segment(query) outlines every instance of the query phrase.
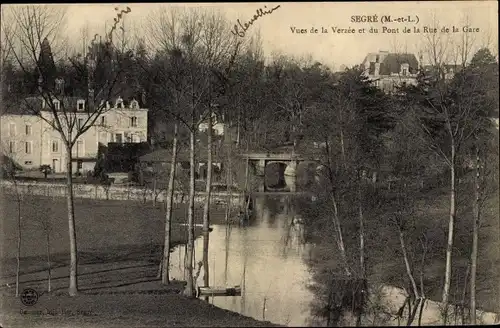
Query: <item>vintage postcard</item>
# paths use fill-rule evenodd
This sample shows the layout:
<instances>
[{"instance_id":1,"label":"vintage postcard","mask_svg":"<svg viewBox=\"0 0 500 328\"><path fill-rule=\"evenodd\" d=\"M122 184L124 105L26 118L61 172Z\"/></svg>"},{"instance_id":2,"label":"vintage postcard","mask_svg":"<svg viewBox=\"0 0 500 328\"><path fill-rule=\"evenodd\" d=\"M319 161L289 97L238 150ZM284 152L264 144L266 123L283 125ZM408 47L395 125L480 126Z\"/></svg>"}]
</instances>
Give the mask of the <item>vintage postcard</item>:
<instances>
[{"instance_id":1,"label":"vintage postcard","mask_svg":"<svg viewBox=\"0 0 500 328\"><path fill-rule=\"evenodd\" d=\"M499 324L500 308L498 3L494 1L356 1L346 2L10 4L1 5L0 204L0 328L28 327L317 326L456 325Z\"/></svg>"}]
</instances>

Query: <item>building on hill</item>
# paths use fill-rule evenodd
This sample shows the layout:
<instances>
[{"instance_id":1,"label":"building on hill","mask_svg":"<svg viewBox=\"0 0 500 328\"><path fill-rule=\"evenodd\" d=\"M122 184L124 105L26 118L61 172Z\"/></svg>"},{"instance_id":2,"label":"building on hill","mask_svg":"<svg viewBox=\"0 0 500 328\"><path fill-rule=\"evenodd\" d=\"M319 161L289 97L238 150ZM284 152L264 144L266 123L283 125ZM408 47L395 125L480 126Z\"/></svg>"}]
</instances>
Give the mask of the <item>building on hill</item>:
<instances>
[{"instance_id":1,"label":"building on hill","mask_svg":"<svg viewBox=\"0 0 500 328\"><path fill-rule=\"evenodd\" d=\"M452 80L455 75L458 72L462 69L462 65L446 64L442 65L440 66L442 67L437 67L433 65L424 65L422 68L424 74L428 76L437 76L445 80Z\"/></svg>"},{"instance_id":2,"label":"building on hill","mask_svg":"<svg viewBox=\"0 0 500 328\"><path fill-rule=\"evenodd\" d=\"M415 85L417 82L417 78L419 71L419 62L414 54L404 53L390 53L387 51L380 51L376 53L369 53L365 58L362 64L364 70L364 74L372 81L374 85L387 92L393 92L397 86L408 85Z\"/></svg>"},{"instance_id":3,"label":"building on hill","mask_svg":"<svg viewBox=\"0 0 500 328\"><path fill-rule=\"evenodd\" d=\"M223 115L217 115L216 113L212 113L212 128L214 136L222 136L224 135L225 129L224 119ZM208 130L209 126L208 122L208 118L207 117L199 126L199 131L201 132L205 132Z\"/></svg>"},{"instance_id":4,"label":"building on hill","mask_svg":"<svg viewBox=\"0 0 500 328\"><path fill-rule=\"evenodd\" d=\"M28 97L23 102L24 106L9 109L0 117L1 125L1 144L3 154L9 157L25 170L37 170L42 164L50 165L54 172L66 172L66 163L65 146L62 141L60 133L51 127L49 123L55 119L54 113L42 97ZM73 172L93 171L96 163L99 144L106 145L111 142L120 143L138 143L147 141L147 126L148 109L140 107L138 102L134 99L128 101L118 97L113 104L106 103L106 109L86 132L82 134L73 147L72 152ZM83 126L89 117L86 100L81 98L68 96L53 100L55 109L64 108L67 115L74 115L71 120Z\"/></svg>"}]
</instances>

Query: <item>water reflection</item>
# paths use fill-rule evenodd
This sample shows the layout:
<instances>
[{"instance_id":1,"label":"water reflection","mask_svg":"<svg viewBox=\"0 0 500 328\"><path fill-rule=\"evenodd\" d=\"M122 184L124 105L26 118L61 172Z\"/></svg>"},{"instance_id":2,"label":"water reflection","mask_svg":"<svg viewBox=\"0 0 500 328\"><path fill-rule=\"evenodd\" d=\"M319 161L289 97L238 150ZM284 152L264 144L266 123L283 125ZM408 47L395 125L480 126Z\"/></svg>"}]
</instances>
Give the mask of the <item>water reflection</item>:
<instances>
[{"instance_id":1,"label":"water reflection","mask_svg":"<svg viewBox=\"0 0 500 328\"><path fill-rule=\"evenodd\" d=\"M219 287L233 287L240 284L242 291L241 296L223 297L210 297L209 301L220 307L262 320L268 320L274 323L297 326L306 325L313 296L306 286L311 279L306 262L309 252L309 245L305 243L302 219L293 210L288 196L269 198L262 196L254 200L255 216L247 227L214 225L210 237L208 252L209 285ZM172 261L171 276L177 279L184 279L184 250L176 249L179 261ZM195 264L202 259L203 249L203 237L195 240ZM197 286L204 286L203 273L197 279Z\"/></svg>"}]
</instances>

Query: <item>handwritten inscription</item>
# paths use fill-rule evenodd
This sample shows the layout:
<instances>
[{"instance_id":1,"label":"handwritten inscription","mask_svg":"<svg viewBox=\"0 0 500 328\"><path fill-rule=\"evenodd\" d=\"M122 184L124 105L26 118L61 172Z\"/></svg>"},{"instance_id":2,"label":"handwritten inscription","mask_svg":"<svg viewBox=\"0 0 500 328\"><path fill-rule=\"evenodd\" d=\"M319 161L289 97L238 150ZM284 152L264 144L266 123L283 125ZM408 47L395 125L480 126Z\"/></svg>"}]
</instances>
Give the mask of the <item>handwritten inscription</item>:
<instances>
[{"instance_id":1,"label":"handwritten inscription","mask_svg":"<svg viewBox=\"0 0 500 328\"><path fill-rule=\"evenodd\" d=\"M268 10L267 11L267 6L264 6L264 9L260 7L249 21L242 24L238 18L237 23L238 24L235 24L233 29L231 32L235 35L240 36L238 37L243 37L245 36L245 32L251 27L256 20L263 16L270 14L279 8L280 8L280 5L277 6Z\"/></svg>"}]
</instances>

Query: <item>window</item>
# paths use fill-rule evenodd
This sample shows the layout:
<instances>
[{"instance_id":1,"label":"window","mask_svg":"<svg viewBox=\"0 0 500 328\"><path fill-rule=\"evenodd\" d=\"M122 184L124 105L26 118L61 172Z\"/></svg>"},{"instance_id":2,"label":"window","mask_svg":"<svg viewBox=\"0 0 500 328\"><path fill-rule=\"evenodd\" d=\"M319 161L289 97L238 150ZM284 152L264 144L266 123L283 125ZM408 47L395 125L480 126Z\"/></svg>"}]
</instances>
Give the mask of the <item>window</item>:
<instances>
[{"instance_id":1,"label":"window","mask_svg":"<svg viewBox=\"0 0 500 328\"><path fill-rule=\"evenodd\" d=\"M77 103L77 110L79 111L83 111L85 108L85 101L83 100L78 100Z\"/></svg>"},{"instance_id":2,"label":"window","mask_svg":"<svg viewBox=\"0 0 500 328\"><path fill-rule=\"evenodd\" d=\"M115 103L115 108L123 108L123 99L120 97L118 97Z\"/></svg>"},{"instance_id":3,"label":"window","mask_svg":"<svg viewBox=\"0 0 500 328\"><path fill-rule=\"evenodd\" d=\"M106 117L105 116L101 116L101 121L100 125L103 126L107 125L106 124Z\"/></svg>"},{"instance_id":4,"label":"window","mask_svg":"<svg viewBox=\"0 0 500 328\"><path fill-rule=\"evenodd\" d=\"M9 126L9 134L12 138L13 137L16 135L16 127L15 123L10 123Z\"/></svg>"},{"instance_id":5,"label":"window","mask_svg":"<svg viewBox=\"0 0 500 328\"><path fill-rule=\"evenodd\" d=\"M32 161L25 161L24 164L27 165L32 165Z\"/></svg>"},{"instance_id":6,"label":"window","mask_svg":"<svg viewBox=\"0 0 500 328\"><path fill-rule=\"evenodd\" d=\"M405 76L408 75L409 69L409 64L407 63L405 63L401 65L401 75Z\"/></svg>"},{"instance_id":7,"label":"window","mask_svg":"<svg viewBox=\"0 0 500 328\"><path fill-rule=\"evenodd\" d=\"M31 135L32 131L31 129L31 125L25 125L25 131L26 135L29 135L27 136Z\"/></svg>"},{"instance_id":8,"label":"window","mask_svg":"<svg viewBox=\"0 0 500 328\"><path fill-rule=\"evenodd\" d=\"M15 141L9 141L9 153L15 153Z\"/></svg>"},{"instance_id":9,"label":"window","mask_svg":"<svg viewBox=\"0 0 500 328\"><path fill-rule=\"evenodd\" d=\"M138 106L138 102L136 100L132 100L130 104L130 108L135 109L136 109L140 106Z\"/></svg>"},{"instance_id":10,"label":"window","mask_svg":"<svg viewBox=\"0 0 500 328\"><path fill-rule=\"evenodd\" d=\"M137 117L134 116L130 118L130 126L133 127L137 127Z\"/></svg>"},{"instance_id":11,"label":"window","mask_svg":"<svg viewBox=\"0 0 500 328\"><path fill-rule=\"evenodd\" d=\"M380 56L378 55L376 55L376 63L378 63L380 59Z\"/></svg>"},{"instance_id":12,"label":"window","mask_svg":"<svg viewBox=\"0 0 500 328\"><path fill-rule=\"evenodd\" d=\"M83 169L83 162L82 160L78 160L77 163L77 169L79 170Z\"/></svg>"},{"instance_id":13,"label":"window","mask_svg":"<svg viewBox=\"0 0 500 328\"><path fill-rule=\"evenodd\" d=\"M122 143L123 141L122 134L118 133L119 134L115 134L115 142L118 143Z\"/></svg>"},{"instance_id":14,"label":"window","mask_svg":"<svg viewBox=\"0 0 500 328\"><path fill-rule=\"evenodd\" d=\"M84 155L84 147L83 140L77 140L76 147L76 154L77 156L82 155Z\"/></svg>"},{"instance_id":15,"label":"window","mask_svg":"<svg viewBox=\"0 0 500 328\"><path fill-rule=\"evenodd\" d=\"M77 129L80 130L81 130L84 124L84 120L83 118L79 118L77 122Z\"/></svg>"},{"instance_id":16,"label":"window","mask_svg":"<svg viewBox=\"0 0 500 328\"><path fill-rule=\"evenodd\" d=\"M27 141L26 143L25 141L25 153L27 154L31 154L32 152L32 143L31 141Z\"/></svg>"},{"instance_id":17,"label":"window","mask_svg":"<svg viewBox=\"0 0 500 328\"><path fill-rule=\"evenodd\" d=\"M52 143L52 152L56 153L59 152L59 144L57 140L53 140Z\"/></svg>"},{"instance_id":18,"label":"window","mask_svg":"<svg viewBox=\"0 0 500 328\"><path fill-rule=\"evenodd\" d=\"M60 104L59 100L55 100L53 101L55 109L56 110L60 110Z\"/></svg>"}]
</instances>

